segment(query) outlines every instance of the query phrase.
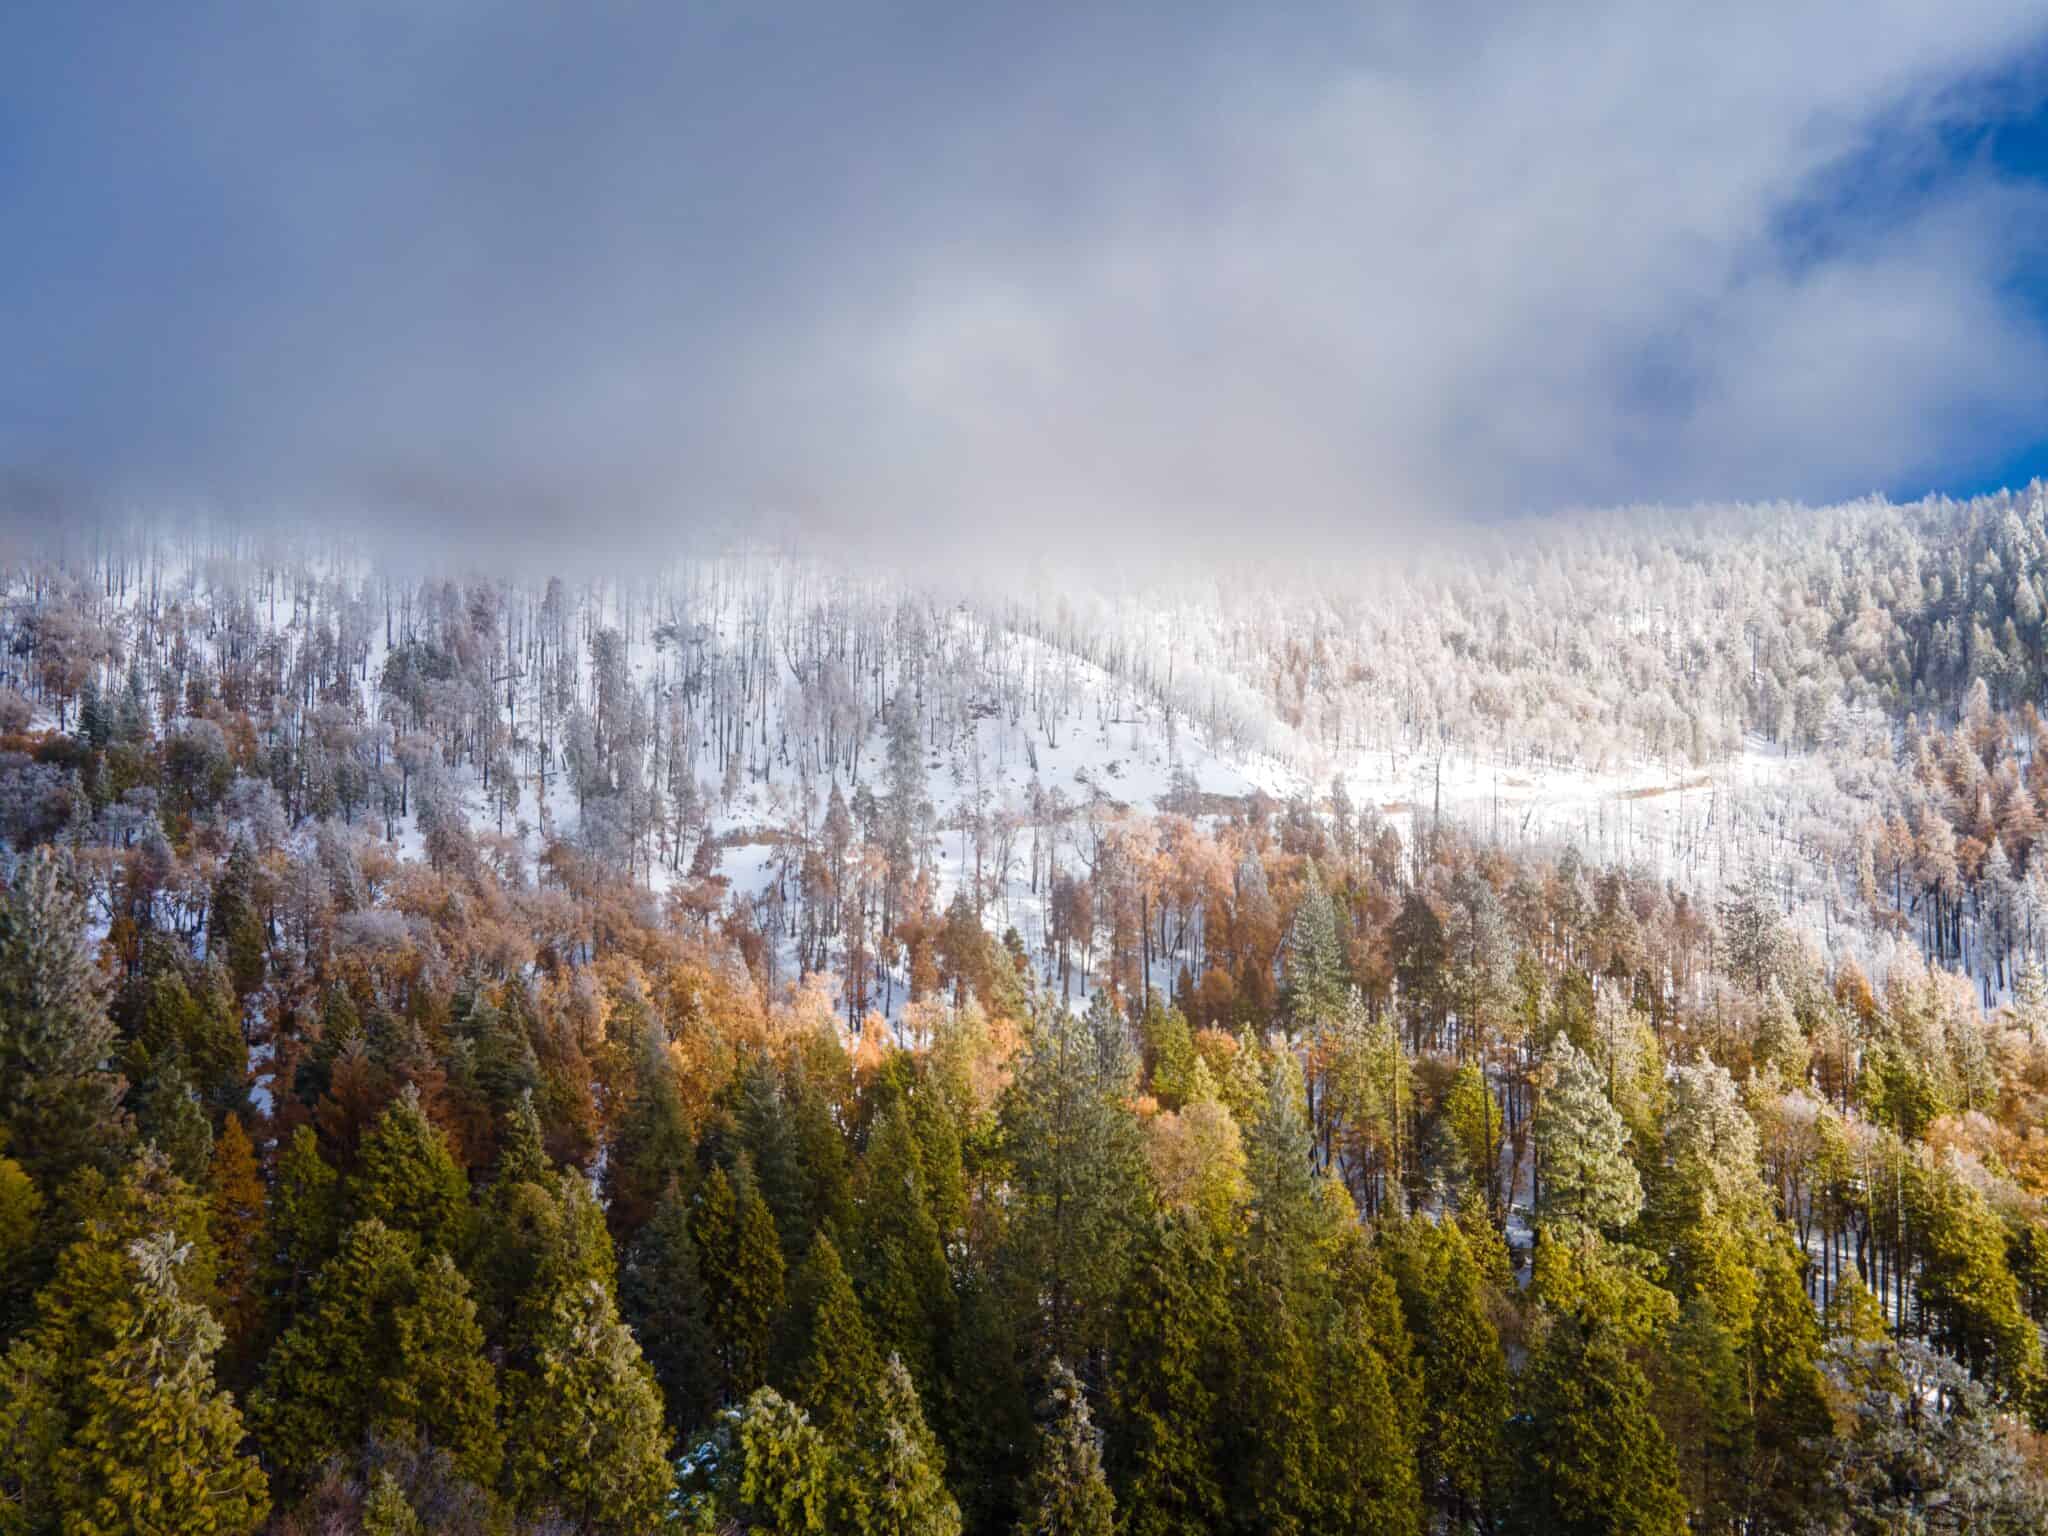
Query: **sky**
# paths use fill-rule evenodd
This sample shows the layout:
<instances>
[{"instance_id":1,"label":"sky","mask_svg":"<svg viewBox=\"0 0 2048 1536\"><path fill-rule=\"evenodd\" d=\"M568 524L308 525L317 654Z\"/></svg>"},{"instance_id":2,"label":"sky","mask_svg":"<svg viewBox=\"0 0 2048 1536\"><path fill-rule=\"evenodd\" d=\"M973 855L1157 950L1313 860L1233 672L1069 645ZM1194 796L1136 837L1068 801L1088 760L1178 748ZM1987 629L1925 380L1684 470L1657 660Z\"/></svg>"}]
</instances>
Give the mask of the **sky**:
<instances>
[{"instance_id":1,"label":"sky","mask_svg":"<svg viewBox=\"0 0 2048 1536\"><path fill-rule=\"evenodd\" d=\"M467 1L16 4L0 30L0 494L39 508L170 503L429 531L445 540L632 545L738 526L889 545L1122 549L1204 538L1370 550L1375 536L1587 505L1975 492L2048 472L2048 12L2007 2L1619 5L1342 4L1118 6Z\"/></svg>"}]
</instances>

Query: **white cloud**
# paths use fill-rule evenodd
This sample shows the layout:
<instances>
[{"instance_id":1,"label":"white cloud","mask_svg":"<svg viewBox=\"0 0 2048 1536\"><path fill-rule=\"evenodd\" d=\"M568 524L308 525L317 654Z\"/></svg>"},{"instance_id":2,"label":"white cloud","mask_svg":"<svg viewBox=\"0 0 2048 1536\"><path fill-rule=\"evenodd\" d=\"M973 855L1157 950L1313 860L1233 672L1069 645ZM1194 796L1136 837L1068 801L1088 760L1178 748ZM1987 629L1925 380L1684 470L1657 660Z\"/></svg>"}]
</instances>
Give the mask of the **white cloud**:
<instances>
[{"instance_id":1,"label":"white cloud","mask_svg":"<svg viewBox=\"0 0 2048 1536\"><path fill-rule=\"evenodd\" d=\"M2009 289L2014 261L2041 261L2039 191L1944 159L1939 133L2014 107L2010 73L2048 40L2048 21L2005 3L1730 4L1707 6L1190 8L1149 24L1118 11L981 20L775 9L702 21L686 34L654 14L569 26L541 13L489 40L415 20L400 70L323 35L239 43L176 95L179 130L246 220L278 220L283 261L243 301L158 272L161 302L191 310L159 389L186 395L195 463L422 487L446 517L529 497L539 520L568 503L646 509L774 508L841 529L967 534L992 522L1041 541L1162 528L1324 535L1580 500L1844 494L1988 461L2040 419L2048 370L2041 329ZM377 106L298 122L283 107L362 89ZM130 386L99 412L151 420L149 391Z\"/></svg>"}]
</instances>

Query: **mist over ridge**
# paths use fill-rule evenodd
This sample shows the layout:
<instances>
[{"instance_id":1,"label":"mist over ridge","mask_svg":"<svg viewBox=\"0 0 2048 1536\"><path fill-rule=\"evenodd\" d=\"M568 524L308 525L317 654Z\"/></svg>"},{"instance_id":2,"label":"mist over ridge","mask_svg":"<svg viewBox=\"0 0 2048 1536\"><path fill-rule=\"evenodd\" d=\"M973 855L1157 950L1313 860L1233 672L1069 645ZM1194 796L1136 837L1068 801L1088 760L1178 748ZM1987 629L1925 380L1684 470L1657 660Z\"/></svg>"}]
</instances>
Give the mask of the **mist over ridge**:
<instances>
[{"instance_id":1,"label":"mist over ridge","mask_svg":"<svg viewBox=\"0 0 2048 1536\"><path fill-rule=\"evenodd\" d=\"M2032 271L2047 224L2038 179L2001 147L2041 103L2044 26L2019 8L1727 6L1685 21L1595 3L1513 19L1442 6L1100 14L1060 6L1012 16L931 8L359 8L248 13L228 3L168 16L30 6L10 36L8 201L25 236L0 255L0 328L14 339L0 401L0 467L90 494L363 522L390 535L575 550L755 524L860 547L1295 545L1309 549L1582 505L1917 494L2014 478L2048 405L2048 353Z\"/></svg>"}]
</instances>

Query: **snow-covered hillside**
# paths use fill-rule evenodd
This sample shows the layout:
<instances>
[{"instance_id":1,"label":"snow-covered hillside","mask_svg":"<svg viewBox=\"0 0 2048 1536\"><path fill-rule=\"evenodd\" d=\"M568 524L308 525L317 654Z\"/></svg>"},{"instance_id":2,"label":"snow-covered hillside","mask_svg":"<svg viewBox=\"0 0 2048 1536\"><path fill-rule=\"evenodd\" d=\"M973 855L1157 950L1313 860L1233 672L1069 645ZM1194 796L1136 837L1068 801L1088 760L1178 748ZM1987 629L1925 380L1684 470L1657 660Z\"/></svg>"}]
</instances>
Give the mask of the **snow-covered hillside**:
<instances>
[{"instance_id":1,"label":"snow-covered hillside","mask_svg":"<svg viewBox=\"0 0 2048 1536\"><path fill-rule=\"evenodd\" d=\"M942 914L963 893L984 924L1055 969L1052 894L1062 875L1097 876L1109 838L1141 857L1183 819L1228 844L1232 826L1299 807L1401 838L1448 825L1510 850L1563 848L1711 894L1753 868L1767 871L1810 928L1828 930L1839 883L1840 836L1814 833L1851 810L1816 754L1739 732L1710 711L1693 725L1702 754L1639 751L1599 723L1618 710L1587 702L1582 748L1483 729L1411 675L1418 655L1360 649L1387 630L1387 611L1264 577L1250 590L1170 582L1107 594L1063 582L1030 599L996 595L986 577L952 584L836 572L799 557L756 552L685 563L646 576L580 585L403 577L361 557L152 538L65 573L23 567L12 586L16 613L31 623L65 579L86 618L75 677L22 677L46 723L139 690L170 731L207 739L223 704L280 685L312 707L300 722L257 722L268 778L304 841L314 821L337 819L417 860L478 848L504 871L533 879L552 848L599 859L702 921L736 917L761 937L779 977L851 964L839 914L860 862L896 801L916 830L917 901ZM1643 607L1616 631L1665 649L1675 618ZM905 995L904 955L868 954L883 1005ZM1162 986L1188 956L1171 945L1151 963ZM1416 597L1381 582L1388 609L1410 614ZM1306 641L1283 623L1297 609L1317 615ZM857 826L827 829L835 792ZM830 874L805 862L839 836ZM892 766L892 733L916 749Z\"/></svg>"}]
</instances>

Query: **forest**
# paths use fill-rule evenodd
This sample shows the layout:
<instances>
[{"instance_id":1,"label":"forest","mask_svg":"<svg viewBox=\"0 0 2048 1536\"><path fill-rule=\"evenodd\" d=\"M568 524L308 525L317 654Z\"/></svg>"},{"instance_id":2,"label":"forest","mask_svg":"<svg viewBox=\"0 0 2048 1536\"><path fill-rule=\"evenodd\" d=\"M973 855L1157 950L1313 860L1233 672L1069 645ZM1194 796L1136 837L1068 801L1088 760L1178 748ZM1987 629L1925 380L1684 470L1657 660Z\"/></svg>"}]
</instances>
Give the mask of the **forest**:
<instances>
[{"instance_id":1,"label":"forest","mask_svg":"<svg viewBox=\"0 0 2048 1536\"><path fill-rule=\"evenodd\" d=\"M1479 533L1343 575L1272 566L1090 579L913 576L743 544L611 580L439 569L327 538L146 519L16 537L0 558L0 1536L52 1533L1323 1533L2027 1533L2048 1529L2048 865L2033 857L2048 819L2048 487L1972 500L1592 514Z\"/></svg>"}]
</instances>

